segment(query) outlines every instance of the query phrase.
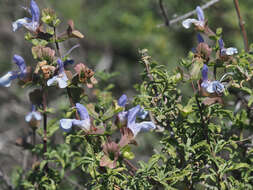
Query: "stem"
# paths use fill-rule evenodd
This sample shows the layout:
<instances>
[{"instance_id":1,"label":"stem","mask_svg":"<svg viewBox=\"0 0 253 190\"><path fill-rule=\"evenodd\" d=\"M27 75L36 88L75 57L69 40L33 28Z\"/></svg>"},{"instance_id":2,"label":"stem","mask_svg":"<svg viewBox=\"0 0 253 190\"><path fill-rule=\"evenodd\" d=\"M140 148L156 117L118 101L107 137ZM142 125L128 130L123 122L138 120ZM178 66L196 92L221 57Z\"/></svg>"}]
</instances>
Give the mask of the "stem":
<instances>
[{"instance_id":1,"label":"stem","mask_svg":"<svg viewBox=\"0 0 253 190\"><path fill-rule=\"evenodd\" d=\"M246 52L250 51L249 50L249 46L248 43L247 34L244 26L245 22L243 21L241 16L240 11L238 0L234 0L234 3L237 14L239 20L239 24L242 34L244 42L244 47Z\"/></svg>"},{"instance_id":2,"label":"stem","mask_svg":"<svg viewBox=\"0 0 253 190\"><path fill-rule=\"evenodd\" d=\"M198 94L195 94L195 97L199 111L200 115L200 119L201 119L202 126L204 130L203 129L204 136L208 143L209 143L208 131L208 127L206 125L203 113L202 107L198 98Z\"/></svg>"},{"instance_id":3,"label":"stem","mask_svg":"<svg viewBox=\"0 0 253 190\"><path fill-rule=\"evenodd\" d=\"M168 18L168 16L163 4L163 0L159 0L159 5L162 12L162 14L164 18L165 22L165 26L169 26L170 23L168 22L170 22Z\"/></svg>"},{"instance_id":4,"label":"stem","mask_svg":"<svg viewBox=\"0 0 253 190\"><path fill-rule=\"evenodd\" d=\"M45 153L47 152L47 112L46 114L47 108L47 96L46 87L43 87L43 93L42 91L43 95L42 93L43 99L43 125L44 134L43 141L43 145L44 159L46 159ZM46 171L48 167L46 163L45 167Z\"/></svg>"},{"instance_id":5,"label":"stem","mask_svg":"<svg viewBox=\"0 0 253 190\"><path fill-rule=\"evenodd\" d=\"M36 144L36 129L33 128L32 131L32 144L34 148ZM32 160L33 158L33 164L37 161L37 157L36 154L32 153L32 158L33 156Z\"/></svg>"},{"instance_id":6,"label":"stem","mask_svg":"<svg viewBox=\"0 0 253 190\"><path fill-rule=\"evenodd\" d=\"M124 162L131 168L133 172L136 172L138 170L131 162L126 159L124 159Z\"/></svg>"},{"instance_id":7,"label":"stem","mask_svg":"<svg viewBox=\"0 0 253 190\"><path fill-rule=\"evenodd\" d=\"M67 87L67 92L69 100L70 103L72 107L75 107L75 104L72 97L70 90L71 89ZM80 117L77 111L76 110L75 115L76 119L80 120Z\"/></svg>"},{"instance_id":8,"label":"stem","mask_svg":"<svg viewBox=\"0 0 253 190\"><path fill-rule=\"evenodd\" d=\"M58 56L61 58L60 48L59 47L59 42L58 44L57 40L56 27L54 27L54 35L56 48Z\"/></svg>"}]
</instances>

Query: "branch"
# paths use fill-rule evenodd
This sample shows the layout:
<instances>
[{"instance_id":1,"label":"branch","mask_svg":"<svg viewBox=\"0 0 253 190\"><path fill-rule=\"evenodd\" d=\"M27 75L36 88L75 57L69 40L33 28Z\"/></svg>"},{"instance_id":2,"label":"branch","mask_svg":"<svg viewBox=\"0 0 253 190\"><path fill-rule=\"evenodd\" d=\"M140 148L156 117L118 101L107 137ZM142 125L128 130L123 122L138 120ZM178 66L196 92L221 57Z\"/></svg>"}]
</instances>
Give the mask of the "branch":
<instances>
[{"instance_id":1,"label":"branch","mask_svg":"<svg viewBox=\"0 0 253 190\"><path fill-rule=\"evenodd\" d=\"M159 0L159 5L162 12L162 14L164 18L165 22L165 26L169 26L170 23L169 22L168 16L164 6L163 4L163 0Z\"/></svg>"},{"instance_id":2,"label":"branch","mask_svg":"<svg viewBox=\"0 0 253 190\"><path fill-rule=\"evenodd\" d=\"M171 20L170 21L166 15L165 24L161 24L157 26L159 27L164 26L169 26L167 27L171 26L171 25L186 19L191 16L195 14L196 14L196 10L192 10L194 11L191 11L183 15ZM221 0L212 0L201 6L201 7L203 10L206 9L211 6L220 1ZM169 21L168 24L166 24L167 20ZM161 0L159 0L160 3ZM161 6L160 7L162 10ZM163 15L165 18L164 14ZM163 10L162 11L163 13Z\"/></svg>"},{"instance_id":3,"label":"branch","mask_svg":"<svg viewBox=\"0 0 253 190\"><path fill-rule=\"evenodd\" d=\"M249 47L248 43L247 34L244 26L245 22L243 21L241 16L240 11L238 0L234 0L234 3L236 10L239 21L239 25L243 36L244 44L245 51L247 52L249 51Z\"/></svg>"}]
</instances>

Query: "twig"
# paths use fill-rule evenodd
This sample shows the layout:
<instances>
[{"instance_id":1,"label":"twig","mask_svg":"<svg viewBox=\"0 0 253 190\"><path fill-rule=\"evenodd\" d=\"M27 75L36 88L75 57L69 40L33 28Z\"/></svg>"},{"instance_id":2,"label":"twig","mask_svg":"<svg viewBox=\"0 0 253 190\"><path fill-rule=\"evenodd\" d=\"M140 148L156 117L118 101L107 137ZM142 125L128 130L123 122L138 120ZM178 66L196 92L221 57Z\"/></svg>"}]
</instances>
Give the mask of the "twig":
<instances>
[{"instance_id":1,"label":"twig","mask_svg":"<svg viewBox=\"0 0 253 190\"><path fill-rule=\"evenodd\" d=\"M238 0L234 0L234 3L236 10L239 21L239 25L241 30L244 42L244 47L246 52L250 51L249 50L249 46L248 43L247 34L244 26L245 22L243 21L241 16L240 11Z\"/></svg>"},{"instance_id":2,"label":"twig","mask_svg":"<svg viewBox=\"0 0 253 190\"><path fill-rule=\"evenodd\" d=\"M124 159L124 162L131 168L133 172L136 172L138 170L131 162L126 159Z\"/></svg>"},{"instance_id":3,"label":"twig","mask_svg":"<svg viewBox=\"0 0 253 190\"><path fill-rule=\"evenodd\" d=\"M167 18L165 20L165 24L162 24L158 25L158 27L165 26L169 26L167 27L171 26L171 25L181 21L195 14L196 14L196 10L192 10L194 11L191 11L181 16L178 16L177 18L170 20ZM221 0L212 0L208 2L202 6L201 7L203 10L206 9L211 6L220 1ZM166 24L166 20L169 20L169 24L167 25Z\"/></svg>"},{"instance_id":4,"label":"twig","mask_svg":"<svg viewBox=\"0 0 253 190\"><path fill-rule=\"evenodd\" d=\"M164 18L165 22L165 26L169 26L170 23L169 22L168 16L165 7L164 9L163 0L159 0L159 5L162 12L162 14Z\"/></svg>"}]
</instances>

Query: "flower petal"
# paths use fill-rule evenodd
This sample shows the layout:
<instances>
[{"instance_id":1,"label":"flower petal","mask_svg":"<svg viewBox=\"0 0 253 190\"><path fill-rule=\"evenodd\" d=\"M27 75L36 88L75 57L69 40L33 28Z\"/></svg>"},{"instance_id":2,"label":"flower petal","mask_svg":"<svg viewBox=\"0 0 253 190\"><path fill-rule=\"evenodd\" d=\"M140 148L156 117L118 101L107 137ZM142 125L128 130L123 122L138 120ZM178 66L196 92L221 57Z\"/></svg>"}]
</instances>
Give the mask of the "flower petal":
<instances>
[{"instance_id":1,"label":"flower petal","mask_svg":"<svg viewBox=\"0 0 253 190\"><path fill-rule=\"evenodd\" d=\"M195 25L203 27L204 25L204 23L200 21L199 21L196 19L187 19L183 21L182 24L184 28L189 29L192 24L196 24Z\"/></svg>"},{"instance_id":2,"label":"flower petal","mask_svg":"<svg viewBox=\"0 0 253 190\"><path fill-rule=\"evenodd\" d=\"M66 132L69 132L71 129L73 124L72 124L74 119L61 119L60 122L60 128Z\"/></svg>"},{"instance_id":3,"label":"flower petal","mask_svg":"<svg viewBox=\"0 0 253 190\"><path fill-rule=\"evenodd\" d=\"M17 78L18 75L16 73L9 71L11 72L9 72L0 78L0 86L8 87L12 86L11 85L12 80Z\"/></svg>"},{"instance_id":4,"label":"flower petal","mask_svg":"<svg viewBox=\"0 0 253 190\"><path fill-rule=\"evenodd\" d=\"M154 123L152 122L145 121L145 122L138 123L134 125L130 126L130 128L134 135L134 138L139 132L143 131L147 131L151 130L156 129L156 127Z\"/></svg>"},{"instance_id":5,"label":"flower petal","mask_svg":"<svg viewBox=\"0 0 253 190\"><path fill-rule=\"evenodd\" d=\"M226 55L230 55L229 56L239 53L238 52L237 48L231 47L229 48L227 48L226 51Z\"/></svg>"},{"instance_id":6,"label":"flower petal","mask_svg":"<svg viewBox=\"0 0 253 190\"><path fill-rule=\"evenodd\" d=\"M41 112L34 111L33 113L33 117L38 121L40 121L42 118L41 114L39 113Z\"/></svg>"},{"instance_id":7,"label":"flower petal","mask_svg":"<svg viewBox=\"0 0 253 190\"><path fill-rule=\"evenodd\" d=\"M65 73L61 73L63 74L58 75L57 80L59 88L66 88L68 85L68 79Z\"/></svg>"},{"instance_id":8,"label":"flower petal","mask_svg":"<svg viewBox=\"0 0 253 190\"><path fill-rule=\"evenodd\" d=\"M224 48L224 43L221 37L218 41L219 44L219 48L222 49Z\"/></svg>"},{"instance_id":9,"label":"flower petal","mask_svg":"<svg viewBox=\"0 0 253 190\"><path fill-rule=\"evenodd\" d=\"M128 111L128 121L127 121L129 126L133 124L135 124L136 117L141 107L138 105L132 108Z\"/></svg>"},{"instance_id":10,"label":"flower petal","mask_svg":"<svg viewBox=\"0 0 253 190\"><path fill-rule=\"evenodd\" d=\"M90 120L88 112L86 108L86 107L79 103L76 103L76 107L82 121L83 120L88 120L86 119Z\"/></svg>"},{"instance_id":11,"label":"flower petal","mask_svg":"<svg viewBox=\"0 0 253 190\"><path fill-rule=\"evenodd\" d=\"M32 112L28 113L25 117L25 121L29 123L31 121L32 117Z\"/></svg>"},{"instance_id":12,"label":"flower petal","mask_svg":"<svg viewBox=\"0 0 253 190\"><path fill-rule=\"evenodd\" d=\"M57 79L58 77L59 76L55 76L53 77L47 81L47 86L51 86L58 83Z\"/></svg>"},{"instance_id":13,"label":"flower petal","mask_svg":"<svg viewBox=\"0 0 253 190\"><path fill-rule=\"evenodd\" d=\"M143 119L143 120L147 117L148 113L148 111L147 111L142 108L141 108L138 113L137 116L139 118Z\"/></svg>"},{"instance_id":14,"label":"flower petal","mask_svg":"<svg viewBox=\"0 0 253 190\"><path fill-rule=\"evenodd\" d=\"M123 111L118 113L118 117L120 124L121 125L125 125L126 124L128 112L127 111Z\"/></svg>"},{"instance_id":15,"label":"flower petal","mask_svg":"<svg viewBox=\"0 0 253 190\"><path fill-rule=\"evenodd\" d=\"M73 125L77 126L85 130L90 130L90 119L88 118L89 119L81 120L73 120Z\"/></svg>"},{"instance_id":16,"label":"flower petal","mask_svg":"<svg viewBox=\"0 0 253 190\"><path fill-rule=\"evenodd\" d=\"M205 64L204 63L202 70L202 79L203 81L207 81L208 79L208 66Z\"/></svg>"},{"instance_id":17,"label":"flower petal","mask_svg":"<svg viewBox=\"0 0 253 190\"><path fill-rule=\"evenodd\" d=\"M218 94L222 94L224 92L225 88L223 84L218 81L214 81L210 82L212 83L213 92L214 91Z\"/></svg>"},{"instance_id":18,"label":"flower petal","mask_svg":"<svg viewBox=\"0 0 253 190\"><path fill-rule=\"evenodd\" d=\"M30 21L31 23L31 19L26 17L24 17L24 18L16 20L16 21L12 23L12 27L14 32L20 28L21 27L28 24Z\"/></svg>"},{"instance_id":19,"label":"flower petal","mask_svg":"<svg viewBox=\"0 0 253 190\"><path fill-rule=\"evenodd\" d=\"M31 0L30 5L30 11L32 15L32 22L34 23L35 22L39 23L40 19L40 12L39 8L37 4L34 0Z\"/></svg>"},{"instance_id":20,"label":"flower petal","mask_svg":"<svg viewBox=\"0 0 253 190\"><path fill-rule=\"evenodd\" d=\"M62 74L60 73L64 73L64 64L61 59L58 59L57 61L59 69L59 73Z\"/></svg>"},{"instance_id":21,"label":"flower petal","mask_svg":"<svg viewBox=\"0 0 253 190\"><path fill-rule=\"evenodd\" d=\"M199 43L204 43L204 40L200 33L197 33L198 44Z\"/></svg>"},{"instance_id":22,"label":"flower petal","mask_svg":"<svg viewBox=\"0 0 253 190\"><path fill-rule=\"evenodd\" d=\"M126 107L125 106L128 100L127 96L124 94L118 99L118 105L122 107Z\"/></svg>"},{"instance_id":23,"label":"flower petal","mask_svg":"<svg viewBox=\"0 0 253 190\"><path fill-rule=\"evenodd\" d=\"M204 22L205 19L203 9L202 11L201 7L197 6L196 9L197 14L198 18L198 20Z\"/></svg>"},{"instance_id":24,"label":"flower petal","mask_svg":"<svg viewBox=\"0 0 253 190\"><path fill-rule=\"evenodd\" d=\"M17 64L22 74L25 74L26 72L26 65L24 59L20 56L15 54L13 57L13 62L14 60L15 64Z\"/></svg>"}]
</instances>

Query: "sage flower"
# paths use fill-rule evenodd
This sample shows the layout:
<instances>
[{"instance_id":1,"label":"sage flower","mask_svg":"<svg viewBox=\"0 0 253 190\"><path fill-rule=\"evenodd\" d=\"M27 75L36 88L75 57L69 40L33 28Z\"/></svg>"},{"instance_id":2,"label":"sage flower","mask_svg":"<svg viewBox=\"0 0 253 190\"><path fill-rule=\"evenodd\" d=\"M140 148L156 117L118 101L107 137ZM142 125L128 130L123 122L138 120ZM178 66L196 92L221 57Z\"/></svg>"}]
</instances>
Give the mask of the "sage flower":
<instances>
[{"instance_id":1,"label":"sage flower","mask_svg":"<svg viewBox=\"0 0 253 190\"><path fill-rule=\"evenodd\" d=\"M141 107L138 105L132 108L128 111L127 120L127 128L129 128L132 132L134 136L134 137L141 131L148 131L156 128L155 124L154 123L149 121L145 121L140 123L136 123L136 118L138 114L140 111Z\"/></svg>"},{"instance_id":2,"label":"sage flower","mask_svg":"<svg viewBox=\"0 0 253 190\"><path fill-rule=\"evenodd\" d=\"M219 81L212 81L208 80L208 67L205 63L202 69L202 79L201 88L203 89L204 93L204 95L208 96L212 94L215 94L220 95L224 92L225 88L223 84Z\"/></svg>"},{"instance_id":3,"label":"sage flower","mask_svg":"<svg viewBox=\"0 0 253 190\"><path fill-rule=\"evenodd\" d=\"M19 71L10 71L0 78L0 86L8 87L12 86L11 85L12 80L19 78L21 78L21 79L25 77L26 73L26 65L24 60L21 56L17 55L14 55L13 58L13 62L19 67Z\"/></svg>"},{"instance_id":4,"label":"sage flower","mask_svg":"<svg viewBox=\"0 0 253 190\"><path fill-rule=\"evenodd\" d=\"M189 29L192 24L193 24L198 27L203 28L205 24L205 19L203 11L201 8L202 7L197 6L196 9L198 20L193 18L190 18L183 21L182 24L184 28Z\"/></svg>"},{"instance_id":5,"label":"sage flower","mask_svg":"<svg viewBox=\"0 0 253 190\"><path fill-rule=\"evenodd\" d=\"M128 112L126 111L122 111L118 113L117 118L121 126L126 124L127 118L127 114ZM119 106L125 109L126 104L128 100L127 96L124 94L118 99L118 102L117 102Z\"/></svg>"},{"instance_id":6,"label":"sage flower","mask_svg":"<svg viewBox=\"0 0 253 190\"><path fill-rule=\"evenodd\" d=\"M24 27L30 31L35 32L37 32L36 31L40 24L40 11L38 6L34 0L31 0L30 3L30 9L27 11L31 14L32 18L28 18L26 17L19 19L12 23L13 30L14 32L19 29L19 28Z\"/></svg>"},{"instance_id":7,"label":"sage flower","mask_svg":"<svg viewBox=\"0 0 253 190\"><path fill-rule=\"evenodd\" d=\"M28 113L25 118L25 121L29 123L30 122L33 120L40 121L42 118L41 114L39 113L41 112L36 111L36 109L35 105L32 105L32 107L31 112Z\"/></svg>"},{"instance_id":8,"label":"sage flower","mask_svg":"<svg viewBox=\"0 0 253 190\"><path fill-rule=\"evenodd\" d=\"M82 129L86 130L90 130L91 124L89 115L87 110L82 104L78 103L76 103L76 108L80 116L80 120L74 119L61 119L60 122L60 128L66 132L69 132L73 126L77 126L81 128Z\"/></svg>"},{"instance_id":9,"label":"sage flower","mask_svg":"<svg viewBox=\"0 0 253 190\"><path fill-rule=\"evenodd\" d=\"M232 47L226 48L224 48L224 43L221 37L218 41L220 50L221 56L227 55L230 56L238 53L238 52L237 48Z\"/></svg>"},{"instance_id":10,"label":"sage flower","mask_svg":"<svg viewBox=\"0 0 253 190\"><path fill-rule=\"evenodd\" d=\"M61 59L58 59L57 61L59 70L58 73L58 75L54 76L50 79L47 81L47 85L50 86L55 85L53 84L58 84L59 88L66 88L68 85L68 79L66 74L64 70L64 64Z\"/></svg>"}]
</instances>

